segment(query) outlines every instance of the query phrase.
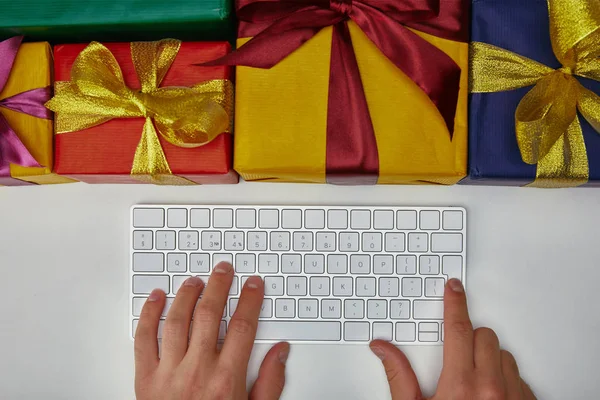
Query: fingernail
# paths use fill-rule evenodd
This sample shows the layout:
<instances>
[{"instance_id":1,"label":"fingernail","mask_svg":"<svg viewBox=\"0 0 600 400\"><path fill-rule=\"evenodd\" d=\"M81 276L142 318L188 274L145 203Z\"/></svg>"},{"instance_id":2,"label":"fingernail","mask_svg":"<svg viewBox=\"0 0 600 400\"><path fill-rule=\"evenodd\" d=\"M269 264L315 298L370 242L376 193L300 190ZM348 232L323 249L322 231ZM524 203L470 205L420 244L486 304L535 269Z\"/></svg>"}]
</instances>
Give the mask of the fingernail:
<instances>
[{"instance_id":1,"label":"fingernail","mask_svg":"<svg viewBox=\"0 0 600 400\"><path fill-rule=\"evenodd\" d=\"M374 346L372 347L370 347L372 352L381 360L384 360L385 356L385 352L380 347Z\"/></svg>"},{"instance_id":2,"label":"fingernail","mask_svg":"<svg viewBox=\"0 0 600 400\"><path fill-rule=\"evenodd\" d=\"M461 281L457 279L450 279L448 283L449 287L455 292L460 293L464 292L464 288Z\"/></svg>"},{"instance_id":3,"label":"fingernail","mask_svg":"<svg viewBox=\"0 0 600 400\"><path fill-rule=\"evenodd\" d=\"M278 356L281 363L285 365L287 362L289 354L290 348L289 344L288 346L285 346L285 348L279 352Z\"/></svg>"},{"instance_id":4,"label":"fingernail","mask_svg":"<svg viewBox=\"0 0 600 400\"><path fill-rule=\"evenodd\" d=\"M147 300L149 302L154 302L158 300L163 292L159 289L154 289L149 296Z\"/></svg>"},{"instance_id":5,"label":"fingernail","mask_svg":"<svg viewBox=\"0 0 600 400\"><path fill-rule=\"evenodd\" d=\"M256 276L251 276L253 277L248 278L245 285L249 288L253 289L257 289L262 283L262 279L260 277Z\"/></svg>"},{"instance_id":6,"label":"fingernail","mask_svg":"<svg viewBox=\"0 0 600 400\"><path fill-rule=\"evenodd\" d=\"M190 277L184 282L184 286L198 287L199 286L203 284L202 280L200 278L196 277Z\"/></svg>"},{"instance_id":7,"label":"fingernail","mask_svg":"<svg viewBox=\"0 0 600 400\"><path fill-rule=\"evenodd\" d=\"M226 262L221 262L214 268L214 272L222 274L228 274L232 269L232 265Z\"/></svg>"}]
</instances>

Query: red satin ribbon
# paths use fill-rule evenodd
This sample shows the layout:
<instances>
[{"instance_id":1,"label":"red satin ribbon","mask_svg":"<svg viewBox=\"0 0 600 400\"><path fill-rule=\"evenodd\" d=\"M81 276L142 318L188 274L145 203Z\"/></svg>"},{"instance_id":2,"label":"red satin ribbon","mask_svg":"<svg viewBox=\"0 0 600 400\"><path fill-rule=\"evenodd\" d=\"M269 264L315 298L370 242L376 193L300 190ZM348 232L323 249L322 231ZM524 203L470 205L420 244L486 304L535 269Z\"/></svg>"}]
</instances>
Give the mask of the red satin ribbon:
<instances>
[{"instance_id":1,"label":"red satin ribbon","mask_svg":"<svg viewBox=\"0 0 600 400\"><path fill-rule=\"evenodd\" d=\"M444 38L464 42L468 41L468 18L469 0L237 0L237 14L240 21L239 37L255 36L234 53L206 65L237 65L268 69L276 65L326 27L334 26L332 43L327 136L327 180L331 183L369 184L378 182L379 162L376 138L348 26L348 20L354 21L387 58L391 61L426 93L441 113L452 136L459 91L461 69L447 54L409 30L409 27Z\"/></svg>"}]
</instances>

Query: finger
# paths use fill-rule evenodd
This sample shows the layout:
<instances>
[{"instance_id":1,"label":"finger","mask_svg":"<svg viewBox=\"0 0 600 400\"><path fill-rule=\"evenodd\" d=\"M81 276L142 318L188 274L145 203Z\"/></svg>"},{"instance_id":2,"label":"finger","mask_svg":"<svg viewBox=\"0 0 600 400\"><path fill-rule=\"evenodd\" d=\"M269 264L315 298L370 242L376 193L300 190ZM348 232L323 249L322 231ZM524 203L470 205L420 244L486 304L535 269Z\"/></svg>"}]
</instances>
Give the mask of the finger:
<instances>
[{"instance_id":1,"label":"finger","mask_svg":"<svg viewBox=\"0 0 600 400\"><path fill-rule=\"evenodd\" d=\"M462 374L472 371L474 367L473 352L473 328L469 317L466 297L462 283L456 279L450 279L447 284L444 297L444 365L448 367L448 371L451 371Z\"/></svg>"},{"instance_id":2,"label":"finger","mask_svg":"<svg viewBox=\"0 0 600 400\"><path fill-rule=\"evenodd\" d=\"M159 361L158 344L158 328L161 314L165 304L165 293L159 289L155 289L149 296L141 311L139 322L135 333L134 348L136 376L145 376L154 371L158 365Z\"/></svg>"},{"instance_id":3,"label":"finger","mask_svg":"<svg viewBox=\"0 0 600 400\"><path fill-rule=\"evenodd\" d=\"M523 392L524 396L524 400L535 400L537 399L535 395L528 384L523 380L521 380L521 385Z\"/></svg>"},{"instance_id":4,"label":"finger","mask_svg":"<svg viewBox=\"0 0 600 400\"><path fill-rule=\"evenodd\" d=\"M382 360L390 387L393 400L409 400L422 399L422 395L418 381L409 361L401 351L393 345L387 342L380 340L371 341L370 347L374 354Z\"/></svg>"},{"instance_id":5,"label":"finger","mask_svg":"<svg viewBox=\"0 0 600 400\"><path fill-rule=\"evenodd\" d=\"M235 312L229 324L224 344L220 354L220 361L224 362L238 374L241 376L246 376L246 372L254 341L258 324L258 320L264 296L264 285L262 279L256 275L248 279L245 284Z\"/></svg>"},{"instance_id":6,"label":"finger","mask_svg":"<svg viewBox=\"0 0 600 400\"><path fill-rule=\"evenodd\" d=\"M488 328L479 328L474 331L474 358L475 368L489 373L493 373L497 375L501 375L502 367L500 347L499 340L494 331Z\"/></svg>"},{"instance_id":7,"label":"finger","mask_svg":"<svg viewBox=\"0 0 600 400\"><path fill-rule=\"evenodd\" d=\"M193 312L204 285L201 279L197 277L190 277L180 287L167 315L163 332L161 360L169 367L179 364L184 357L187 351L189 339L190 326Z\"/></svg>"},{"instance_id":8,"label":"finger","mask_svg":"<svg viewBox=\"0 0 600 400\"><path fill-rule=\"evenodd\" d=\"M502 350L501 353L501 357L502 371L507 390L507 400L520 400L524 397L518 366L513 356L510 352Z\"/></svg>"},{"instance_id":9,"label":"finger","mask_svg":"<svg viewBox=\"0 0 600 400\"><path fill-rule=\"evenodd\" d=\"M254 385L250 394L250 400L279 400L283 391L285 383L285 365L287 361L290 349L289 343L282 342L275 345L267 354L264 359L260 368L258 377Z\"/></svg>"},{"instance_id":10,"label":"finger","mask_svg":"<svg viewBox=\"0 0 600 400\"><path fill-rule=\"evenodd\" d=\"M216 354L219 329L229 292L233 279L233 268L231 264L225 262L221 262L214 268L201 300L196 308L193 324L190 343L190 357L198 357L199 354Z\"/></svg>"}]
</instances>

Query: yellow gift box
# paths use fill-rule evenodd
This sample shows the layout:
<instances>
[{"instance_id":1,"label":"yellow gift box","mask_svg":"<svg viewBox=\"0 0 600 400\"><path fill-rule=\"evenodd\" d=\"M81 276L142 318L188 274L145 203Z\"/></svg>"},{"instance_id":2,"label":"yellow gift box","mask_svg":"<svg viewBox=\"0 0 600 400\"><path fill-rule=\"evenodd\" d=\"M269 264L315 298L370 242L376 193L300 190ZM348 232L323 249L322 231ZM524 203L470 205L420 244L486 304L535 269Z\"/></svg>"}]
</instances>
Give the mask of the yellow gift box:
<instances>
[{"instance_id":1,"label":"yellow gift box","mask_svg":"<svg viewBox=\"0 0 600 400\"><path fill-rule=\"evenodd\" d=\"M271 69L240 67L237 71L234 168L247 181L265 181L326 183L326 139L332 31L330 27L322 30L314 37ZM350 31L376 136L379 158L379 184L455 184L467 174L468 44L441 38L413 30L418 35L450 56L462 70L454 131L452 138L443 118L429 97L385 56L355 23L349 22ZM251 38L238 39L239 48Z\"/></svg>"},{"instance_id":2,"label":"yellow gift box","mask_svg":"<svg viewBox=\"0 0 600 400\"><path fill-rule=\"evenodd\" d=\"M0 184L17 185L30 183L37 184L53 184L75 182L70 179L62 177L52 173L53 159L53 121L37 117L2 107L0 111L5 118L9 125L31 154L42 167L24 167L13 164L9 165L11 178L0 178ZM0 93L0 100L34 89L46 87L52 85L52 55L50 46L46 41L37 43L25 43L20 46L8 79L4 88Z\"/></svg>"}]
</instances>

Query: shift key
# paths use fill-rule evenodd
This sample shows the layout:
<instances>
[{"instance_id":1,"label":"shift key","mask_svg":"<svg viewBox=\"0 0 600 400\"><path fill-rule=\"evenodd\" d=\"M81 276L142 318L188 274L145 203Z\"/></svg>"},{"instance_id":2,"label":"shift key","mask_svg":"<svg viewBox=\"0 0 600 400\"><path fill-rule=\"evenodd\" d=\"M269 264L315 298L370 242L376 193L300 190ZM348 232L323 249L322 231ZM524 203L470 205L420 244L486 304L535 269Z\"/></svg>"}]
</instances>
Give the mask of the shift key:
<instances>
[{"instance_id":1,"label":"shift key","mask_svg":"<svg viewBox=\"0 0 600 400\"><path fill-rule=\"evenodd\" d=\"M414 319L423 320L443 320L443 301L425 300L415 300L413 303L413 315Z\"/></svg>"}]
</instances>

